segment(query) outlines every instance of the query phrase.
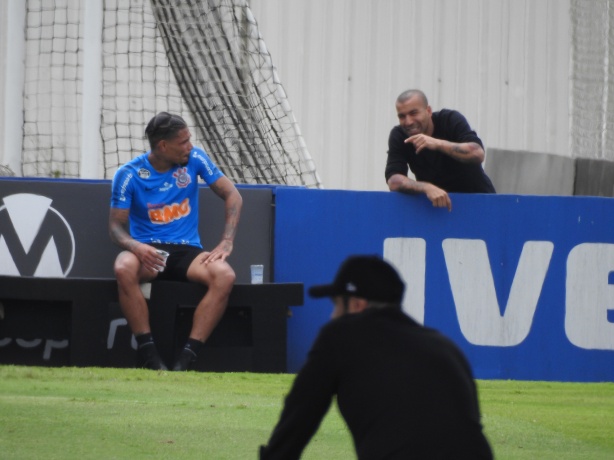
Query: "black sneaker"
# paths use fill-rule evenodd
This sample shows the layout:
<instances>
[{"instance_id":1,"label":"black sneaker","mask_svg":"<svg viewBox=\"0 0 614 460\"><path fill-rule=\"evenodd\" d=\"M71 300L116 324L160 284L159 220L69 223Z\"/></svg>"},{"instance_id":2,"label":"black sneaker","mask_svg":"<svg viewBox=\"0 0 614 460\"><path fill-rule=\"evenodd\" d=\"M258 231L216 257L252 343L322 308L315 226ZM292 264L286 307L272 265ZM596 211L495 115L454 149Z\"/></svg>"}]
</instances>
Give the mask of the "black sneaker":
<instances>
[{"instance_id":1,"label":"black sneaker","mask_svg":"<svg viewBox=\"0 0 614 460\"><path fill-rule=\"evenodd\" d=\"M176 362L173 368L173 371L185 371L189 370L191 366L196 360L197 355L191 350L187 348L184 348L178 357Z\"/></svg>"},{"instance_id":2,"label":"black sneaker","mask_svg":"<svg viewBox=\"0 0 614 460\"><path fill-rule=\"evenodd\" d=\"M139 367L145 368L153 370L169 370L159 355L156 347L153 342L149 342L139 347L138 349Z\"/></svg>"}]
</instances>

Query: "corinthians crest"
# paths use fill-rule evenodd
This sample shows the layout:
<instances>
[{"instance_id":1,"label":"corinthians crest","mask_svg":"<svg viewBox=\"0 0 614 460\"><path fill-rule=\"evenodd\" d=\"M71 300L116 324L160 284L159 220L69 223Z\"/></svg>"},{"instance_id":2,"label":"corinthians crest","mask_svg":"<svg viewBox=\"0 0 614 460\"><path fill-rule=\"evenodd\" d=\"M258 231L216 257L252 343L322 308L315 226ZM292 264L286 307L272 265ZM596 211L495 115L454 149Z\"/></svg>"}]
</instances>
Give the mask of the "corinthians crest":
<instances>
[{"instance_id":1,"label":"corinthians crest","mask_svg":"<svg viewBox=\"0 0 614 460\"><path fill-rule=\"evenodd\" d=\"M191 182L191 178L188 173L187 171L187 167L181 167L183 168L178 168L176 172L173 173L173 176L176 180L176 185L180 188L184 188L188 186Z\"/></svg>"}]
</instances>

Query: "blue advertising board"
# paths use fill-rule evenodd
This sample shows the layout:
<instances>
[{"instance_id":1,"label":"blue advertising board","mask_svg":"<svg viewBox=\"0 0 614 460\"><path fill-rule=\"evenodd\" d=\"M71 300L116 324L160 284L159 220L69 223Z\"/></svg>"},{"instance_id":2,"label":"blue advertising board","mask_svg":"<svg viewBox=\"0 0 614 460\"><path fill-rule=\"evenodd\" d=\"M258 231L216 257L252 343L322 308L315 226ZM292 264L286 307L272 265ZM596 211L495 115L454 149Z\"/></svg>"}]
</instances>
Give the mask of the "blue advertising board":
<instances>
[{"instance_id":1,"label":"blue advertising board","mask_svg":"<svg viewBox=\"0 0 614 460\"><path fill-rule=\"evenodd\" d=\"M303 282L306 286L331 282L341 262L350 254L379 254L395 265L405 279L407 287L403 308L417 320L444 333L459 345L468 357L477 378L564 381L614 381L614 199L591 197L552 197L505 195L472 195L452 194L453 211L433 207L425 197L393 193L279 188L276 193L275 268L277 282ZM293 310L288 326L288 371L299 370L321 326L330 319L331 305L327 299L312 299L306 296L304 306Z\"/></svg>"},{"instance_id":2,"label":"blue advertising board","mask_svg":"<svg viewBox=\"0 0 614 460\"><path fill-rule=\"evenodd\" d=\"M265 264L265 282L301 282L306 286L331 282L341 262L351 254L379 254L396 266L408 285L402 308L415 319L446 334L464 350L478 378L574 381L614 381L614 198L500 195L472 195L452 194L453 210L434 208L425 197L383 192L320 190L281 186L263 190L242 189L245 205L231 262L237 273L237 282L248 282L250 264ZM6 178L0 181L0 271L1 275L70 278L111 278L113 259L119 250L109 240L107 228L109 181L51 181ZM288 323L288 372L299 370L321 326L330 319L331 305L327 299L310 299L306 294L304 306L293 308ZM224 221L220 200L203 190L203 237L208 246L218 238Z\"/></svg>"}]
</instances>

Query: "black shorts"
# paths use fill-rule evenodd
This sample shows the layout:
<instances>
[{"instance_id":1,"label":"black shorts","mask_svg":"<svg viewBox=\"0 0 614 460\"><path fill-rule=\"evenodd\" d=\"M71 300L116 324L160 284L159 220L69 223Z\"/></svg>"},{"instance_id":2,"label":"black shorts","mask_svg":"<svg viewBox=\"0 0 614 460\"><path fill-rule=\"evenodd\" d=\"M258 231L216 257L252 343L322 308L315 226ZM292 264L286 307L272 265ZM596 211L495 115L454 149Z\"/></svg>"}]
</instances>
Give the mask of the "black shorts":
<instances>
[{"instance_id":1,"label":"black shorts","mask_svg":"<svg viewBox=\"0 0 614 460\"><path fill-rule=\"evenodd\" d=\"M169 253L165 270L157 275L156 279L162 280L187 281L187 272L189 267L199 254L205 251L201 248L193 246L176 244L150 244L155 248L164 250Z\"/></svg>"}]
</instances>

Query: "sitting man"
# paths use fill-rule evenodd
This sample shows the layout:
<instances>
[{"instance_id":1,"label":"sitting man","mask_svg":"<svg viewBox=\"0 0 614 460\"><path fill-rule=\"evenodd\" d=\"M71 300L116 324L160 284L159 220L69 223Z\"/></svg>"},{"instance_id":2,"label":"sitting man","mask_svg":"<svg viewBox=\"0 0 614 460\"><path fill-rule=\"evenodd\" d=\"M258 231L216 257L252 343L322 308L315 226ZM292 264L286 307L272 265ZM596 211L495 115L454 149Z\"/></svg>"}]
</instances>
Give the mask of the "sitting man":
<instances>
[{"instance_id":1,"label":"sitting man","mask_svg":"<svg viewBox=\"0 0 614 460\"><path fill-rule=\"evenodd\" d=\"M213 163L205 152L191 144L191 135L186 123L181 117L162 112L150 120L145 131L152 150L135 158L118 169L113 180L109 225L110 238L124 250L117 256L114 267L119 289L119 304L137 341L140 366L152 369L168 369L159 355L151 333L148 308L139 284L159 279L191 281L208 285L207 292L196 308L189 338L172 369L178 371L187 370L224 313L236 275L225 259L231 254L242 205L242 198L235 186ZM225 201L225 226L219 244L210 251L203 251L198 230L198 216L199 176L208 184L212 191Z\"/></svg>"}]
</instances>

